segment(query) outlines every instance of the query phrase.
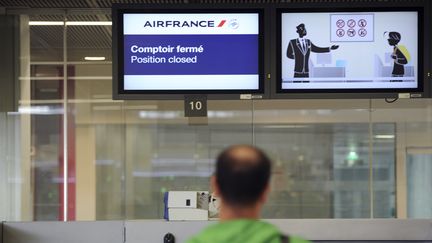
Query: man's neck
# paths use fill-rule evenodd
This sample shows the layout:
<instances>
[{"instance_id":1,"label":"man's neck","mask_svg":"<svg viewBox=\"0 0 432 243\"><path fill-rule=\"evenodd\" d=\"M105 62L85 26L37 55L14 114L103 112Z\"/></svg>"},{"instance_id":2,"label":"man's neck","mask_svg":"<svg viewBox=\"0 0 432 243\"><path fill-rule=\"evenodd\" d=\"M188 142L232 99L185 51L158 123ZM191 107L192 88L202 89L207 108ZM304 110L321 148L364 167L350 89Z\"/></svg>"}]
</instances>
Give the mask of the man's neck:
<instances>
[{"instance_id":1,"label":"man's neck","mask_svg":"<svg viewBox=\"0 0 432 243\"><path fill-rule=\"evenodd\" d=\"M219 213L219 217L221 221L224 221L238 219L258 219L260 216L260 207L257 205L250 206L246 207L234 207L227 205L221 205Z\"/></svg>"}]
</instances>

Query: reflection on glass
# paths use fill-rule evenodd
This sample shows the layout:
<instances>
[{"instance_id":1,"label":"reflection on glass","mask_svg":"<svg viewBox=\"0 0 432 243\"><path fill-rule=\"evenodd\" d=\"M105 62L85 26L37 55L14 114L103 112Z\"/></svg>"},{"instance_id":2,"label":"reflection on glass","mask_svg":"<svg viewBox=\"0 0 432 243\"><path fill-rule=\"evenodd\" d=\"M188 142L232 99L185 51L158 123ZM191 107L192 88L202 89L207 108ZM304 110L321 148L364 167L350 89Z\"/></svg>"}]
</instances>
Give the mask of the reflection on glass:
<instances>
[{"instance_id":1,"label":"reflection on glass","mask_svg":"<svg viewBox=\"0 0 432 243\"><path fill-rule=\"evenodd\" d=\"M22 188L24 185L28 185L28 180L27 175L23 173L23 163L20 149L20 117L17 115L10 112L0 112L0 221L16 221L22 219L22 208L26 207L22 204L27 204L30 202L21 196Z\"/></svg>"},{"instance_id":2,"label":"reflection on glass","mask_svg":"<svg viewBox=\"0 0 432 243\"><path fill-rule=\"evenodd\" d=\"M221 115L229 112L214 109L211 114L219 114L208 118L208 124L187 124L188 120L184 118L181 110L182 101L176 102L158 102L159 110L131 110L127 113L125 145L126 157L126 218L130 219L149 218L163 218L163 193L172 190L208 191L210 177L213 172L215 156L224 148L232 144L250 144L252 140L251 125L246 123L252 113L247 109L251 106L249 102L233 102L240 109L232 116L233 121L238 120L241 124L222 124L230 121ZM134 105L130 105L131 109L138 106ZM145 107L145 102L140 104Z\"/></svg>"},{"instance_id":3,"label":"reflection on glass","mask_svg":"<svg viewBox=\"0 0 432 243\"><path fill-rule=\"evenodd\" d=\"M29 110L31 115L31 133L32 135L31 146L33 150L31 161L33 170L34 186L34 220L58 220L61 218L62 206L63 175L60 170L63 166L63 162L62 131L62 105L50 106L44 106L31 106Z\"/></svg>"},{"instance_id":4,"label":"reflection on glass","mask_svg":"<svg viewBox=\"0 0 432 243\"><path fill-rule=\"evenodd\" d=\"M68 55L67 60L70 62L85 62L90 64L93 62L110 62L112 59L112 30L111 26L80 25L67 26ZM104 14L99 16L85 16L85 17L94 19L94 21L99 21L103 18L107 18ZM71 15L69 19L76 19L81 21L84 16L76 15L77 16Z\"/></svg>"},{"instance_id":5,"label":"reflection on glass","mask_svg":"<svg viewBox=\"0 0 432 243\"><path fill-rule=\"evenodd\" d=\"M30 58L31 62L59 62L63 61L63 36L64 26L48 26L46 25L40 26L30 25ZM40 17L38 16L31 16L30 20ZM61 19L64 17L60 15L56 17Z\"/></svg>"},{"instance_id":6,"label":"reflection on glass","mask_svg":"<svg viewBox=\"0 0 432 243\"><path fill-rule=\"evenodd\" d=\"M432 218L432 152L429 148L429 153L417 154L409 154L407 160L407 187L408 193L407 197L408 205L408 218L421 218L428 219Z\"/></svg>"}]
</instances>

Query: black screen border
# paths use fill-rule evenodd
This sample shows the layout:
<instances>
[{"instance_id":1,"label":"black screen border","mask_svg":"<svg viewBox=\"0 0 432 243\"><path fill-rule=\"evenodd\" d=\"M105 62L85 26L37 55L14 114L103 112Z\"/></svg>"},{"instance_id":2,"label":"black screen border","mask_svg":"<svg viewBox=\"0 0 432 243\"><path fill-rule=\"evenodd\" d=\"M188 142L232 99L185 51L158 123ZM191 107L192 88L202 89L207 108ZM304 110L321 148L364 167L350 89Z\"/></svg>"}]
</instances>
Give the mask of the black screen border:
<instances>
[{"instance_id":1,"label":"black screen border","mask_svg":"<svg viewBox=\"0 0 432 243\"><path fill-rule=\"evenodd\" d=\"M271 95L272 99L335 99L390 98L398 98L400 94L408 94L412 98L427 98L431 96L429 75L430 65L430 49L427 44L430 37L430 32L425 23L430 23L430 10L427 3L423 1L414 3L386 2L385 4L377 2L371 2L367 5L356 2L320 3L303 3L281 4L274 8L271 14L275 16L272 31L274 40L273 43L277 46L273 50L273 55L272 72L276 74L272 80ZM299 13L303 12L307 13L322 12L395 12L393 11L402 12L414 11L418 12L418 87L409 89L340 89L336 90L322 89L288 89L282 90L281 86L282 82L281 76L282 72L281 61L282 56L281 35L281 19L282 13Z\"/></svg>"},{"instance_id":2,"label":"black screen border","mask_svg":"<svg viewBox=\"0 0 432 243\"><path fill-rule=\"evenodd\" d=\"M257 96L261 98L269 97L269 83L265 77L265 70L269 68L265 60L268 60L268 53L265 49L268 38L269 34L265 34L266 17L266 8L258 4L247 4L243 5L223 4L207 5L187 4L160 5L138 4L112 4L113 33L112 37L113 60L113 99L130 100L138 99L143 100L183 100L186 95L206 95L208 99L223 100L232 100L241 99L242 95L247 95ZM255 13L259 14L258 55L258 60L259 88L256 90L163 90L124 90L124 85L123 30L123 20L122 16L126 13L206 13L210 14L215 13Z\"/></svg>"}]
</instances>

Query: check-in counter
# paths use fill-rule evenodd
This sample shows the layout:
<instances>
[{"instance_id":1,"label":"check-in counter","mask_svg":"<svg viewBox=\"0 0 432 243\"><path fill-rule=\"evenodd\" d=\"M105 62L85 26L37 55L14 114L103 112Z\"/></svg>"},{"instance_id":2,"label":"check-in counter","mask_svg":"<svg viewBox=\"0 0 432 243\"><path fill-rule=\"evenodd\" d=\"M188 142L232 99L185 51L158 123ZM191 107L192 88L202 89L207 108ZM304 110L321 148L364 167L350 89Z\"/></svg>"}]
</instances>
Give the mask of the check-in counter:
<instances>
[{"instance_id":1,"label":"check-in counter","mask_svg":"<svg viewBox=\"0 0 432 243\"><path fill-rule=\"evenodd\" d=\"M105 243L120 243L124 242L124 221L84 221L80 222L5 222L3 226L3 232L4 234L3 243L7 242L22 243Z\"/></svg>"},{"instance_id":2,"label":"check-in counter","mask_svg":"<svg viewBox=\"0 0 432 243\"><path fill-rule=\"evenodd\" d=\"M3 228L3 243L86 243L122 243L163 242L164 235L169 232L175 236L177 242L183 242L210 224L217 223L213 221L175 222L168 222L160 220L137 220L135 221L105 221L83 222L14 222L5 222ZM283 233L301 236L317 242L330 243L348 243L379 242L420 243L432 242L432 220L424 220L366 219L362 220L354 219L275 219L268 221L279 227Z\"/></svg>"}]
</instances>

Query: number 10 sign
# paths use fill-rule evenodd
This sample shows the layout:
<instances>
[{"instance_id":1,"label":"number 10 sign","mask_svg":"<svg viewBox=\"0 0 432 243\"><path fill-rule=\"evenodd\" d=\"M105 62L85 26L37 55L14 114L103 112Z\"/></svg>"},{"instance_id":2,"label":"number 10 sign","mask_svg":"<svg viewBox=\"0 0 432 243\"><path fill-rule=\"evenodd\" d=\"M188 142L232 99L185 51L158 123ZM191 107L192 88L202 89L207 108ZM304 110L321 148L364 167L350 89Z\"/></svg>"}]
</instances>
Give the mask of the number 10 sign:
<instances>
[{"instance_id":1,"label":"number 10 sign","mask_svg":"<svg viewBox=\"0 0 432 243\"><path fill-rule=\"evenodd\" d=\"M186 95L185 98L184 107L185 117L206 117L207 115L207 97L204 95Z\"/></svg>"}]
</instances>

